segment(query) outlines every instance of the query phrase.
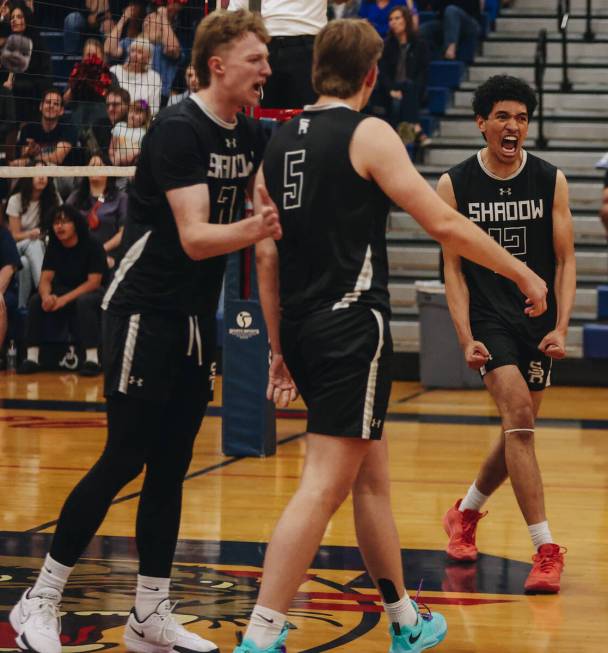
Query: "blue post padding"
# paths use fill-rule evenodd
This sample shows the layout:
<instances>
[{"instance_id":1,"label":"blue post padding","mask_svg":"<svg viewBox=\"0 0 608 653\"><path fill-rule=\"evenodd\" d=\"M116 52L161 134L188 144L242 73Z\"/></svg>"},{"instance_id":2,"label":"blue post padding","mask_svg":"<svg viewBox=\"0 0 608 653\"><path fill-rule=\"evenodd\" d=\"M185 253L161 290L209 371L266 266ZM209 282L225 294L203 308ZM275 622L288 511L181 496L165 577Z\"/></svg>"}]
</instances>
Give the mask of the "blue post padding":
<instances>
[{"instance_id":1,"label":"blue post padding","mask_svg":"<svg viewBox=\"0 0 608 653\"><path fill-rule=\"evenodd\" d=\"M583 352L585 358L599 358L608 359L608 325L598 324L586 324L583 328Z\"/></svg>"},{"instance_id":2,"label":"blue post padding","mask_svg":"<svg viewBox=\"0 0 608 653\"><path fill-rule=\"evenodd\" d=\"M430 63L429 76L429 86L441 86L449 88L457 88L460 84L464 77L465 71L465 64L460 61L434 61Z\"/></svg>"},{"instance_id":3,"label":"blue post padding","mask_svg":"<svg viewBox=\"0 0 608 653\"><path fill-rule=\"evenodd\" d=\"M268 379L269 346L267 333L260 304L258 300L257 283L254 269L251 277L252 299L240 299L241 253L237 252L229 256L225 280L225 286L222 396L223 394L222 450L225 455L238 456L269 456L276 452L276 435L274 405L265 398Z\"/></svg>"},{"instance_id":4,"label":"blue post padding","mask_svg":"<svg viewBox=\"0 0 608 653\"><path fill-rule=\"evenodd\" d=\"M438 115L442 115L446 113L446 111L450 104L451 98L451 92L447 87L439 86L437 87L427 87L427 94L428 101L427 106L428 110L431 114Z\"/></svg>"},{"instance_id":5,"label":"blue post padding","mask_svg":"<svg viewBox=\"0 0 608 653\"><path fill-rule=\"evenodd\" d=\"M598 319L608 319L608 285L602 285L598 287Z\"/></svg>"}]
</instances>

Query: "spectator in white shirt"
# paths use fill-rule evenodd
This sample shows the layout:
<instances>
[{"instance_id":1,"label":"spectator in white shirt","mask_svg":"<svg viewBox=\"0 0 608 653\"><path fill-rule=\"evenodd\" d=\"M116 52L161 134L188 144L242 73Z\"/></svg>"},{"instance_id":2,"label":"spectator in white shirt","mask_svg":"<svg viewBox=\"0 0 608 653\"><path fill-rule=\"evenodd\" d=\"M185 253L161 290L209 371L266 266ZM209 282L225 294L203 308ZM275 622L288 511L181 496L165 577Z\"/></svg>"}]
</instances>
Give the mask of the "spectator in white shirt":
<instances>
[{"instance_id":1,"label":"spectator in white shirt","mask_svg":"<svg viewBox=\"0 0 608 653\"><path fill-rule=\"evenodd\" d=\"M153 47L149 40L138 38L130 43L127 61L123 64L113 66L110 70L117 78L118 85L128 91L132 101L139 100L145 100L149 106L153 116L158 112L161 102L161 79L159 74L150 68Z\"/></svg>"},{"instance_id":2,"label":"spectator in white shirt","mask_svg":"<svg viewBox=\"0 0 608 653\"><path fill-rule=\"evenodd\" d=\"M269 62L273 72L264 88L262 106L269 108L300 108L315 101L316 97L311 80L313 43L316 35L327 23L328 0L261 0L261 12L271 39L269 46ZM249 0L230 0L228 10L248 9ZM333 4L342 4L348 0L333 0Z\"/></svg>"}]
</instances>

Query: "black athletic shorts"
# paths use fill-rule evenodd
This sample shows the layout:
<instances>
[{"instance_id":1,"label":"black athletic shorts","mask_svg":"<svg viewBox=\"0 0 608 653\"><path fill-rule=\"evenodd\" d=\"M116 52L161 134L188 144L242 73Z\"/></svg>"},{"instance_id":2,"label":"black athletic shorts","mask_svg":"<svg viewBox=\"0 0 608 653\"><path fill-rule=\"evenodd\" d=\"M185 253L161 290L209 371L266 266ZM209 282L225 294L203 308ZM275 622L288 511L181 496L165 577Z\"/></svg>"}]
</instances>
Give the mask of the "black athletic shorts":
<instances>
[{"instance_id":1,"label":"black athletic shorts","mask_svg":"<svg viewBox=\"0 0 608 653\"><path fill-rule=\"evenodd\" d=\"M107 397L118 393L137 398L161 401L172 399L175 388L183 387L185 379L192 390L192 395L206 404L212 397L216 366L215 360L216 348L215 319L195 317L178 317L159 314L137 314L122 316L104 310L102 323L104 384L104 392Z\"/></svg>"},{"instance_id":2,"label":"black athletic shorts","mask_svg":"<svg viewBox=\"0 0 608 653\"><path fill-rule=\"evenodd\" d=\"M378 311L359 307L345 309L321 311L294 323L284 318L281 323L281 343L286 363L308 408L308 432L327 435L374 439L381 439L391 388L392 341L387 317Z\"/></svg>"},{"instance_id":3,"label":"black athletic shorts","mask_svg":"<svg viewBox=\"0 0 608 653\"><path fill-rule=\"evenodd\" d=\"M480 370L482 377L489 372L504 365L516 365L520 371L531 391L541 391L550 385L550 378L552 363L552 359L537 348L537 344L523 339L498 321L484 319L483 321L472 321L471 325L474 339L484 343L492 358Z\"/></svg>"}]
</instances>

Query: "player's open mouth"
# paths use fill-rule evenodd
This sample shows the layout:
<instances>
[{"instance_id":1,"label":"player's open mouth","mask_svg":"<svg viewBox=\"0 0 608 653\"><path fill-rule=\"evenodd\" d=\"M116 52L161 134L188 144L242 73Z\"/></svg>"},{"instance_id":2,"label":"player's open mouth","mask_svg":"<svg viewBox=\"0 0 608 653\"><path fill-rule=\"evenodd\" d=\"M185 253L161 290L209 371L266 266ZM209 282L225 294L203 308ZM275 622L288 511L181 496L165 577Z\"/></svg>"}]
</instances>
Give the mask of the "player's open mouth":
<instances>
[{"instance_id":1,"label":"player's open mouth","mask_svg":"<svg viewBox=\"0 0 608 653\"><path fill-rule=\"evenodd\" d=\"M262 96L263 92L263 84L261 83L255 83L253 87L254 92L260 97Z\"/></svg>"},{"instance_id":2,"label":"player's open mouth","mask_svg":"<svg viewBox=\"0 0 608 653\"><path fill-rule=\"evenodd\" d=\"M517 149L518 144L518 140L516 136L506 136L502 139L501 144L502 148L506 153L511 154L515 153Z\"/></svg>"}]
</instances>

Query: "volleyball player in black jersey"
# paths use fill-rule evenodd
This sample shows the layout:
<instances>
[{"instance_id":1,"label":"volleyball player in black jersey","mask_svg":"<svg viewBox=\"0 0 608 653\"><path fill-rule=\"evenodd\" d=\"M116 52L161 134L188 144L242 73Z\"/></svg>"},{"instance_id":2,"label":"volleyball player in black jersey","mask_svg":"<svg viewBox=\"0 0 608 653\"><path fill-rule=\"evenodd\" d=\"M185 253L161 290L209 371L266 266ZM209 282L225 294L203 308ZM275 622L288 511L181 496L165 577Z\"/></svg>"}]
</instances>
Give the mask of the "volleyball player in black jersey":
<instances>
[{"instance_id":1,"label":"volleyball player in black jersey","mask_svg":"<svg viewBox=\"0 0 608 653\"><path fill-rule=\"evenodd\" d=\"M400 139L387 123L358 113L368 100L375 83L382 41L366 21L338 20L322 29L315 42L313 82L320 100L281 128L269 145L259 177L279 209L284 237L276 244L269 238L256 246L260 295L271 341L272 358L268 396L282 406L295 394L292 376L308 407L307 450L300 486L281 517L267 549L260 592L244 639L236 649L236 653L269 653L283 651L287 634L286 614L332 515L352 490L358 544L368 570L383 599L391 626L391 653L417 652L436 645L444 638L447 626L441 614L422 619L415 603L409 600L404 586L399 540L390 506L387 444L382 435L390 390L391 337L388 325L390 314L385 226L390 200L407 209L434 238L481 264L490 265L516 282L531 301L529 310L536 314L544 311L546 286L533 272L437 197L413 167Z\"/></svg>"},{"instance_id":2,"label":"volleyball player in black jersey","mask_svg":"<svg viewBox=\"0 0 608 653\"><path fill-rule=\"evenodd\" d=\"M193 444L206 409L214 370L215 318L224 270L224 254L281 233L277 210L269 204L253 217L235 222L243 205L246 188L262 157L261 143L254 124L239 113L242 105L255 105L269 73L266 31L260 16L243 10L232 13L214 12L197 27L192 61L202 90L160 114L144 138L129 201L128 216L123 238L126 252L104 299L104 364L109 434L103 455L71 493L63 507L50 550L34 587L27 590L9 616L21 648L42 653L60 653L59 601L70 572L98 528L118 491L146 467L137 516L136 539L140 562L135 605L127 621L125 640L128 650L140 653L166 652L197 653L217 651L216 645L183 628L172 616L169 595L170 572L179 529L183 480L190 462Z\"/></svg>"},{"instance_id":3,"label":"volleyball player in black jersey","mask_svg":"<svg viewBox=\"0 0 608 653\"><path fill-rule=\"evenodd\" d=\"M532 592L559 592L564 553L553 540L546 518L542 480L535 454L534 425L545 387L549 385L552 359L565 357L565 341L576 288L576 278L572 223L566 179L560 170L522 149L537 101L533 91L524 81L508 76L494 76L477 89L472 103L477 123L486 141L486 147L441 177L438 186L440 196L543 278L548 285L547 310L542 316L531 318L522 314L525 298L511 281L470 261L448 246L444 246L446 291L449 307L466 360L470 367L481 370L485 383L499 410L503 430L498 441L466 495L449 510L444 519L444 527L450 538L447 552L453 559L471 561L477 558L475 535L477 523L486 514L479 512L486 500L508 477L528 527L536 552L532 569L525 583L525 590Z\"/></svg>"}]
</instances>

